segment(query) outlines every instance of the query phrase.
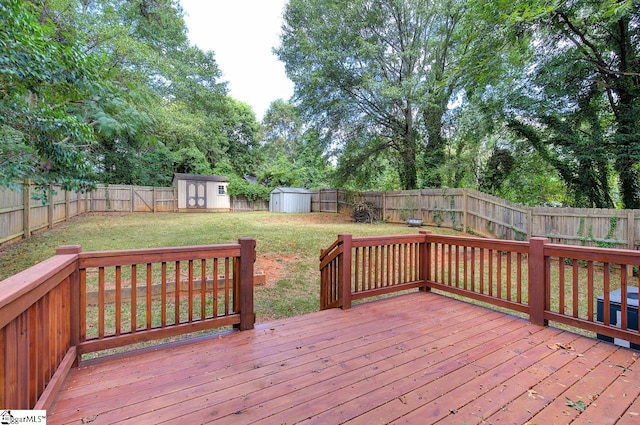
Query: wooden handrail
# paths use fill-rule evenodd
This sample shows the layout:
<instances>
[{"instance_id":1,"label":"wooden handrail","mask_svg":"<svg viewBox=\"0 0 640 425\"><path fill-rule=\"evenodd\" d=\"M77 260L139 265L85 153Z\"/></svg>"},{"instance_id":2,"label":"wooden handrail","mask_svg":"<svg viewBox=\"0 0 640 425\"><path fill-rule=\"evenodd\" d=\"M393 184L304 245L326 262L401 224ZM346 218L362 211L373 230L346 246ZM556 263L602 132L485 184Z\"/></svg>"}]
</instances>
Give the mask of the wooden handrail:
<instances>
[{"instance_id":1,"label":"wooden handrail","mask_svg":"<svg viewBox=\"0 0 640 425\"><path fill-rule=\"evenodd\" d=\"M253 328L255 321L253 306L253 271L255 259L255 240L241 237L237 244L95 252L82 252L79 246L59 247L55 256L0 282L0 406L6 409L47 409L69 370L83 353L123 346L143 341L229 325L245 330ZM139 283L147 289L159 277L165 298L167 285L166 264L175 264L174 276L176 280L173 298L176 312L184 302L185 318L176 314L177 322L169 323L163 315L157 326L152 323L153 318L151 290L144 293L144 302L137 303L138 297L130 296L129 317L137 317L140 305L145 303L146 325L139 329L134 318L128 331L124 329L122 288L127 285L134 294L138 287L137 264L147 272L144 281ZM116 299L113 305L104 301L104 294L97 294L102 301L96 308L87 305L87 280L95 280L97 290L105 290L107 276L112 276ZM115 311L115 333L105 332L104 321L108 311ZM101 334L93 338L88 338L88 328L101 328ZM154 275L154 264L164 271ZM218 273L222 274L222 286L218 286ZM89 309L95 309L95 317L87 313ZM185 283L185 289L179 284L182 279ZM126 272L129 280L125 282Z\"/></svg>"}]
</instances>

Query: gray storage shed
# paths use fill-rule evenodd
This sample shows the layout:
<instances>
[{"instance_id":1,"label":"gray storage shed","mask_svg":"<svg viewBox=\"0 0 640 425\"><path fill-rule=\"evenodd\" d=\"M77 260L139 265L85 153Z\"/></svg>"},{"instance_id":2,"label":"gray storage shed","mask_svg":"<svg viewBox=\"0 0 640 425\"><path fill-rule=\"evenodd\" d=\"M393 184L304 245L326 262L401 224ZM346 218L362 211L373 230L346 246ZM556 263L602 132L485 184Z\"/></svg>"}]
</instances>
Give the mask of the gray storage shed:
<instances>
[{"instance_id":1,"label":"gray storage shed","mask_svg":"<svg viewBox=\"0 0 640 425\"><path fill-rule=\"evenodd\" d=\"M271 191L269 209L272 212L301 213L306 213L311 212L311 192L303 188L276 187Z\"/></svg>"}]
</instances>

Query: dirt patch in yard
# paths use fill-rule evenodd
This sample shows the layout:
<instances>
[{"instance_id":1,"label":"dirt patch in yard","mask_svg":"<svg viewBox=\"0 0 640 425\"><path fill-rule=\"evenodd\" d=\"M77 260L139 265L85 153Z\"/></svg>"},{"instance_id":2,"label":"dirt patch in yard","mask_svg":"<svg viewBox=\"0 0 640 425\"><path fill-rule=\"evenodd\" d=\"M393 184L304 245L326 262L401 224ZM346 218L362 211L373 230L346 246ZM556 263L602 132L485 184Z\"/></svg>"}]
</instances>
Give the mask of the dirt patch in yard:
<instances>
[{"instance_id":1,"label":"dirt patch in yard","mask_svg":"<svg viewBox=\"0 0 640 425\"><path fill-rule=\"evenodd\" d=\"M266 281L264 286L268 288L274 287L276 282L281 279L286 272L287 265L297 259L297 255L286 255L262 254L258 256L253 269L257 272L264 272Z\"/></svg>"}]
</instances>

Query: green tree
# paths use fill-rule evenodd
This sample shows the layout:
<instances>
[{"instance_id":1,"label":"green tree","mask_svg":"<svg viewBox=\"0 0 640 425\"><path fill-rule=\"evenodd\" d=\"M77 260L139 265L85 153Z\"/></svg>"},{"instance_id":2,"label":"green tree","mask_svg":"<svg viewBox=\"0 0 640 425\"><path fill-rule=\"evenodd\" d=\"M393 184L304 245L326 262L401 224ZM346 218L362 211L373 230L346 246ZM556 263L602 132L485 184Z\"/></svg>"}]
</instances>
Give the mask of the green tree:
<instances>
[{"instance_id":1,"label":"green tree","mask_svg":"<svg viewBox=\"0 0 640 425\"><path fill-rule=\"evenodd\" d=\"M280 47L275 51L286 65L287 73L295 84L295 97L309 122L316 128L328 147L337 146L341 162L343 152L348 161L375 172L375 165L383 158L396 165L403 189L418 187L420 173L422 186L439 186L439 174L431 172L442 160L445 140L442 133L442 121L451 97L458 86L459 78L458 60L468 46L456 42L459 25L464 13L463 2L448 0L435 1L419 0L334 1L320 0L292 0L287 6ZM354 168L342 166L346 172L356 172ZM425 162L420 165L419 156Z\"/></svg>"},{"instance_id":2,"label":"green tree","mask_svg":"<svg viewBox=\"0 0 640 425\"><path fill-rule=\"evenodd\" d=\"M510 21L526 26L537 35L530 46L534 54L529 62L523 64L523 77L514 81L505 109L509 124L515 133L527 140L545 160L557 170L573 195L573 203L582 206L611 207L614 203L611 186L612 175L616 175L619 182L622 205L627 208L640 208L640 191L638 171L640 163L640 45L637 41L640 36L640 3L633 1L601 1L581 0L570 2L514 2L511 6Z\"/></svg>"},{"instance_id":3,"label":"green tree","mask_svg":"<svg viewBox=\"0 0 640 425\"><path fill-rule=\"evenodd\" d=\"M327 187L329 179L330 168L317 132L312 129L305 129L298 108L293 105L279 99L272 102L263 119L263 135L261 147L264 157L264 164L260 176L261 180L267 183L272 187L279 186L299 186L309 188Z\"/></svg>"},{"instance_id":4,"label":"green tree","mask_svg":"<svg viewBox=\"0 0 640 425\"><path fill-rule=\"evenodd\" d=\"M230 163L235 173L240 176L250 175L254 173L258 168L261 163L261 153L259 149L259 141L261 128L256 119L255 114L249 105L243 102L228 97L223 121L221 129L226 138L226 158L224 159Z\"/></svg>"},{"instance_id":5,"label":"green tree","mask_svg":"<svg viewBox=\"0 0 640 425\"><path fill-rule=\"evenodd\" d=\"M303 123L298 109L293 105L281 99L277 99L271 103L265 114L262 123L263 129L262 148L266 162L276 159L280 154L291 161L296 161L296 144L302 136L303 130Z\"/></svg>"},{"instance_id":6,"label":"green tree","mask_svg":"<svg viewBox=\"0 0 640 425\"><path fill-rule=\"evenodd\" d=\"M59 184L66 189L82 190L91 187L93 182L93 172L87 151L94 141L92 128L77 111L77 104L101 90L99 68L101 64L96 58L86 54L76 40L59 39L54 28L47 20L39 21L36 8L29 3L16 0L7 0L0 4L0 163L1 169L0 186L12 186L16 179L30 178L43 189L49 184Z\"/></svg>"}]
</instances>

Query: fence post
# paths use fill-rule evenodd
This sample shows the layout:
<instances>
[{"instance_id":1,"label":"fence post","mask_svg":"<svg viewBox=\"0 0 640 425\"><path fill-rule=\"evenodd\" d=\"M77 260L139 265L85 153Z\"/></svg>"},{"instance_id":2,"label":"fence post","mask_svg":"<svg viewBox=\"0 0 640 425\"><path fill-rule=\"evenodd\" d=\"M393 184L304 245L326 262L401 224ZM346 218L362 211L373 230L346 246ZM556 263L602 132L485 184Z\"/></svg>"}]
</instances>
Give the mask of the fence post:
<instances>
[{"instance_id":1,"label":"fence post","mask_svg":"<svg viewBox=\"0 0 640 425\"><path fill-rule=\"evenodd\" d=\"M340 274L339 295L340 303L339 303L342 309L350 309L351 305L351 284L352 252L352 234L340 234L337 239L342 240L342 258Z\"/></svg>"},{"instance_id":2,"label":"fence post","mask_svg":"<svg viewBox=\"0 0 640 425\"><path fill-rule=\"evenodd\" d=\"M425 284L425 285L419 288L420 292L421 291L431 292L431 287L428 282L431 280L431 270L430 265L431 253L431 249L429 241L429 237L432 231L420 231L419 233L424 236L423 247L421 258L421 261L420 268L421 266L420 275Z\"/></svg>"},{"instance_id":3,"label":"fence post","mask_svg":"<svg viewBox=\"0 0 640 425\"><path fill-rule=\"evenodd\" d=\"M69 309L70 315L69 319L70 339L70 347L78 347L80 343L80 337L81 333L80 324L80 313L81 305L80 300L81 296L79 267L78 256L82 250L80 245L67 245L65 246L59 246L56 251L56 255L76 255L76 262L75 269L69 277L70 281L70 292ZM78 353L75 360L74 365L75 367L79 363L81 355Z\"/></svg>"},{"instance_id":4,"label":"fence post","mask_svg":"<svg viewBox=\"0 0 640 425\"><path fill-rule=\"evenodd\" d=\"M383 191L382 194L382 219L385 220L387 215L386 208L386 191Z\"/></svg>"},{"instance_id":5,"label":"fence post","mask_svg":"<svg viewBox=\"0 0 640 425\"><path fill-rule=\"evenodd\" d=\"M254 288L254 263L256 259L256 241L251 238L239 238L240 250L240 262L239 271L240 275L239 284L239 290L240 298L239 302L240 316L240 323L238 327L241 330L249 330L254 328L255 318L253 294Z\"/></svg>"},{"instance_id":6,"label":"fence post","mask_svg":"<svg viewBox=\"0 0 640 425\"><path fill-rule=\"evenodd\" d=\"M627 210L627 249L634 250L635 248L635 217L634 210Z\"/></svg>"},{"instance_id":7,"label":"fence post","mask_svg":"<svg viewBox=\"0 0 640 425\"><path fill-rule=\"evenodd\" d=\"M539 237L534 237L529 240L528 265L528 298L530 322L536 325L543 326L547 326L548 320L544 320L544 314L546 302L546 264L544 252L544 245L549 242L547 238Z\"/></svg>"},{"instance_id":8,"label":"fence post","mask_svg":"<svg viewBox=\"0 0 640 425\"><path fill-rule=\"evenodd\" d=\"M468 194L468 190L467 188L463 188L463 202L462 200L463 208L463 217L462 232L466 232L467 230L468 225L467 208L468 210L467 204Z\"/></svg>"},{"instance_id":9,"label":"fence post","mask_svg":"<svg viewBox=\"0 0 640 425\"><path fill-rule=\"evenodd\" d=\"M54 196L53 186L51 185L52 184L48 185L48 198L47 196L48 201L48 205L47 209L48 213L48 228L51 229L55 226L54 225L55 201Z\"/></svg>"},{"instance_id":10,"label":"fence post","mask_svg":"<svg viewBox=\"0 0 640 425\"><path fill-rule=\"evenodd\" d=\"M31 237L31 225L30 221L31 199L31 183L29 179L25 179L23 183L23 238L28 239Z\"/></svg>"},{"instance_id":11,"label":"fence post","mask_svg":"<svg viewBox=\"0 0 640 425\"><path fill-rule=\"evenodd\" d=\"M67 190L65 190L65 215L64 222L69 221L70 217L70 192Z\"/></svg>"}]
</instances>

